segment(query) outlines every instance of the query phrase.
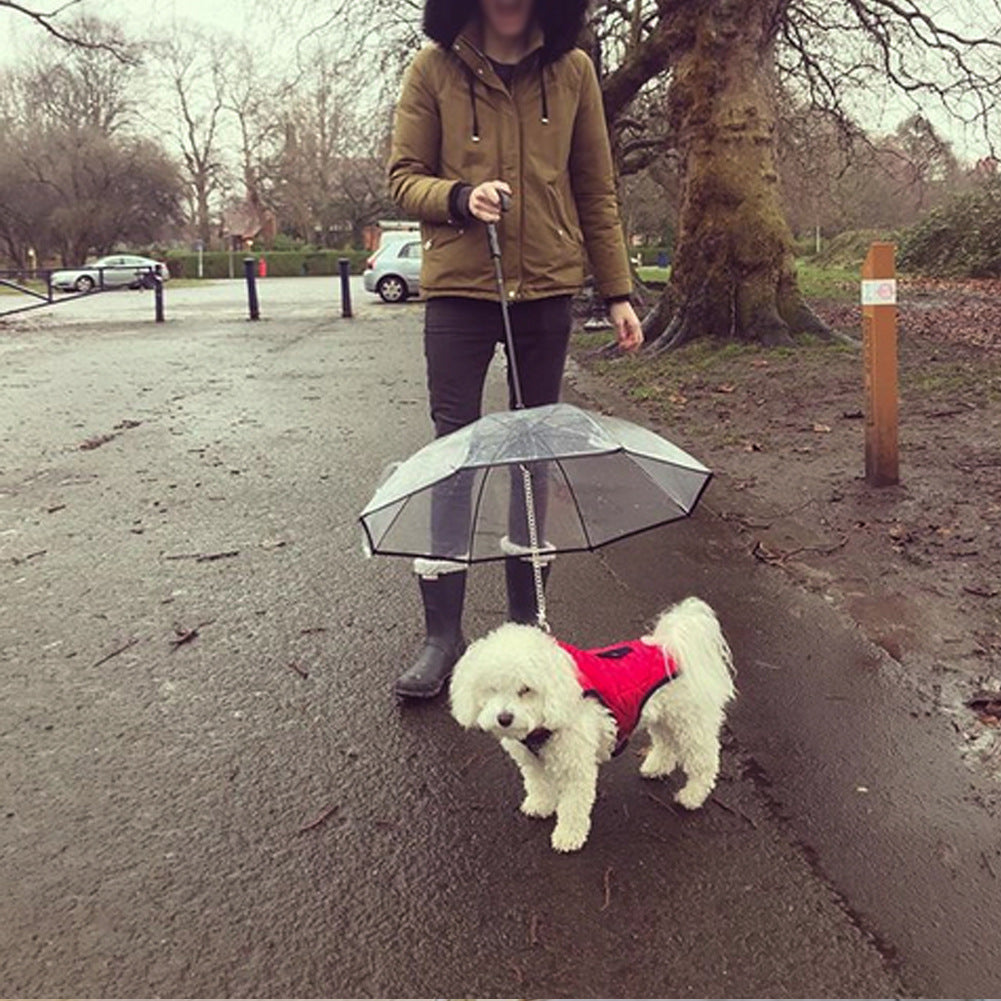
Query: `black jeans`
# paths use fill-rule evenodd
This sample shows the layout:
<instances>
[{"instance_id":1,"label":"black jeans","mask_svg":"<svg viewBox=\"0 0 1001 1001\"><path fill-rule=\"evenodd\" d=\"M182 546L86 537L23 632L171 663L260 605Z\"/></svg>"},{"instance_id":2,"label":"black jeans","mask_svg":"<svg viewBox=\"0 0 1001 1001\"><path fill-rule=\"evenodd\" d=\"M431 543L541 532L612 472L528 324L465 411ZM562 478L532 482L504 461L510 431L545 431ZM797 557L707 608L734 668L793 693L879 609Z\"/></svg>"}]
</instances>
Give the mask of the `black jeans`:
<instances>
[{"instance_id":1,"label":"black jeans","mask_svg":"<svg viewBox=\"0 0 1001 1001\"><path fill-rule=\"evenodd\" d=\"M485 377L497 344L505 341L499 304L494 301L442 297L427 301L424 338L430 408L437 438L447 435L477 420L481 415ZM511 304L510 310L513 338L523 400L526 408L558 402L572 322L570 296L560 296ZM432 539L436 557L466 557L470 547L471 497L475 473L454 477L433 492L431 515ZM519 471L512 469L508 537L518 545L527 545L523 482ZM547 475L544 469L532 469L536 516L541 532L545 511ZM509 406L515 405L512 369L508 364Z\"/></svg>"}]
</instances>

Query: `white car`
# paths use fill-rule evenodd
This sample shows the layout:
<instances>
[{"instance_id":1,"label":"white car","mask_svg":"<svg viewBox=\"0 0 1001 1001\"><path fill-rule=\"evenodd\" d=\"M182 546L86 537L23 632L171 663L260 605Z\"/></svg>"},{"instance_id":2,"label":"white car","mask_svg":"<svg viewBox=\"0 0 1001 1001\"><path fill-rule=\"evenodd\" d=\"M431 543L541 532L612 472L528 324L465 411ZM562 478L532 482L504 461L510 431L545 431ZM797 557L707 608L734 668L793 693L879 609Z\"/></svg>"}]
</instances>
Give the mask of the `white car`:
<instances>
[{"instance_id":1,"label":"white car","mask_svg":"<svg viewBox=\"0 0 1001 1001\"><path fill-rule=\"evenodd\" d=\"M169 278L168 269L165 263L139 256L115 254L104 257L79 269L60 270L52 273L51 282L54 288L66 291L89 292L95 289L105 289L127 287L134 288L151 287L156 275L165 281Z\"/></svg>"},{"instance_id":2,"label":"white car","mask_svg":"<svg viewBox=\"0 0 1001 1001\"><path fill-rule=\"evenodd\" d=\"M415 231L390 231L383 235L379 248L368 258L363 275L365 291L378 294L386 303L398 303L418 294L422 254L422 247L419 233Z\"/></svg>"}]
</instances>

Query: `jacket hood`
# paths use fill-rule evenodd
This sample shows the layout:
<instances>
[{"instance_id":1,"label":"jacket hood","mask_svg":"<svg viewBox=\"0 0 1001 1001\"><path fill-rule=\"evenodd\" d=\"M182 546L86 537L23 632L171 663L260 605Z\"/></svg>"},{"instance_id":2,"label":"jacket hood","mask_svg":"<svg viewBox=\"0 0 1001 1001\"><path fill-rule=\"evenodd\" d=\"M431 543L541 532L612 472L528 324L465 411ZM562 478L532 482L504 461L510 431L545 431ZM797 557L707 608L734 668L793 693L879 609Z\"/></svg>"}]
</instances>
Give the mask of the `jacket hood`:
<instances>
[{"instance_id":1,"label":"jacket hood","mask_svg":"<svg viewBox=\"0 0 1001 1001\"><path fill-rule=\"evenodd\" d=\"M584 27L589 0L535 0L536 18L544 38L541 54L543 63L552 63L575 47ZM477 15L479 8L478 0L426 0L424 9L423 30L428 37L446 48L450 48L461 31Z\"/></svg>"}]
</instances>

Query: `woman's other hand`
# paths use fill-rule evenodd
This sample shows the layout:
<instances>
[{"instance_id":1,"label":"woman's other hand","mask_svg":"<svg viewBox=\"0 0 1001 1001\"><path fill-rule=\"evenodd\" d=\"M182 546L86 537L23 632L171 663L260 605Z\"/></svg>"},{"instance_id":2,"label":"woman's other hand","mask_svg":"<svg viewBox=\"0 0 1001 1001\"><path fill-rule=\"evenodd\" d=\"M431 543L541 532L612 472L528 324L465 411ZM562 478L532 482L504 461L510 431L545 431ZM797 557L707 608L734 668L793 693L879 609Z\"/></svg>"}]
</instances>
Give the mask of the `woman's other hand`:
<instances>
[{"instance_id":1,"label":"woman's other hand","mask_svg":"<svg viewBox=\"0 0 1001 1001\"><path fill-rule=\"evenodd\" d=\"M631 303L627 300L623 300L612 303L609 308L609 315L615 329L617 341L620 349L627 351L635 351L644 343L644 337L640 321Z\"/></svg>"},{"instance_id":2,"label":"woman's other hand","mask_svg":"<svg viewBox=\"0 0 1001 1001\"><path fill-rule=\"evenodd\" d=\"M501 217L501 192L511 197L513 193L509 185L505 182L498 180L490 180L482 183L473 188L469 198L469 211L472 216L486 223L497 223Z\"/></svg>"}]
</instances>

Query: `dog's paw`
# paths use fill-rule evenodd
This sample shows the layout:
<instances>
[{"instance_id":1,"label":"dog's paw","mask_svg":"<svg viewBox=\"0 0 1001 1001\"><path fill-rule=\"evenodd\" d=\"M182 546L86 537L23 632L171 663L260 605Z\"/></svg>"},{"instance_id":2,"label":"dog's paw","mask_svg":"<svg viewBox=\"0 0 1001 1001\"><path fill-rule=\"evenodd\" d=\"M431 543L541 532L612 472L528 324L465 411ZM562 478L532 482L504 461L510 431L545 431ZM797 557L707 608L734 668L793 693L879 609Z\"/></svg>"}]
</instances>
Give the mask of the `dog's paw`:
<instances>
[{"instance_id":1,"label":"dog's paw","mask_svg":"<svg viewBox=\"0 0 1001 1001\"><path fill-rule=\"evenodd\" d=\"M667 777L677 768L677 759L672 755L650 751L640 765L639 772L642 777L651 779Z\"/></svg>"},{"instance_id":2,"label":"dog's paw","mask_svg":"<svg viewBox=\"0 0 1001 1001\"><path fill-rule=\"evenodd\" d=\"M589 831L587 827L580 829L571 828L565 825L557 825L552 834L551 841L552 848L559 852L568 853L580 850L586 842Z\"/></svg>"},{"instance_id":3,"label":"dog's paw","mask_svg":"<svg viewBox=\"0 0 1001 1001\"><path fill-rule=\"evenodd\" d=\"M689 782L678 791L674 798L677 803L688 810L695 810L703 806L713 789L704 785Z\"/></svg>"},{"instance_id":4,"label":"dog's paw","mask_svg":"<svg viewBox=\"0 0 1001 1001\"><path fill-rule=\"evenodd\" d=\"M525 815L532 818L544 819L552 816L555 811L555 803L546 800L540 797L527 796L520 805L520 811Z\"/></svg>"}]
</instances>

